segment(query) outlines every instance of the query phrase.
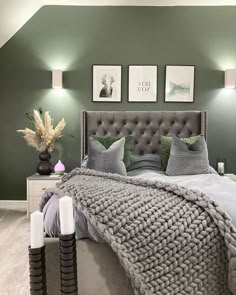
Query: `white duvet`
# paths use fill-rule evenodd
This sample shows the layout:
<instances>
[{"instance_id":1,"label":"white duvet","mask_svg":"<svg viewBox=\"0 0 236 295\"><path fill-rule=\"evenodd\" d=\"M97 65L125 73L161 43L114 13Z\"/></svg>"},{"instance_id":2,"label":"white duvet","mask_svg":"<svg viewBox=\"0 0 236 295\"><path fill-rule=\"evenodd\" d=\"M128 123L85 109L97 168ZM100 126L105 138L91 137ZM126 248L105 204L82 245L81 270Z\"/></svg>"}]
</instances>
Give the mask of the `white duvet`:
<instances>
[{"instance_id":1,"label":"white duvet","mask_svg":"<svg viewBox=\"0 0 236 295\"><path fill-rule=\"evenodd\" d=\"M127 175L141 178L157 180L165 182L174 183L179 185L196 191L200 191L204 193L218 204L232 219L234 226L236 226L236 182L226 178L222 177L217 174L205 174L195 175L173 176L168 176L164 174L164 172L155 171L153 170L140 169L135 171L129 172Z\"/></svg>"}]
</instances>

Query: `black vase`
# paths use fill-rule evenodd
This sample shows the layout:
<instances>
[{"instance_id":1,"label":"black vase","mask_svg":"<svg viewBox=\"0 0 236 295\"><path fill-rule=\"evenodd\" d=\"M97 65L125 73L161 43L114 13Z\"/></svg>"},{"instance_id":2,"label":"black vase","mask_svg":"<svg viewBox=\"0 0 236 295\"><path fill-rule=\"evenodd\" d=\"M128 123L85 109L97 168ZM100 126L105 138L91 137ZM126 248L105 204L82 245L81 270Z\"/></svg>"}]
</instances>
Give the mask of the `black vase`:
<instances>
[{"instance_id":1,"label":"black vase","mask_svg":"<svg viewBox=\"0 0 236 295\"><path fill-rule=\"evenodd\" d=\"M53 167L50 161L51 157L51 154L46 150L39 154L39 157L40 161L37 167L37 172L41 175L50 175L52 173L53 169Z\"/></svg>"}]
</instances>

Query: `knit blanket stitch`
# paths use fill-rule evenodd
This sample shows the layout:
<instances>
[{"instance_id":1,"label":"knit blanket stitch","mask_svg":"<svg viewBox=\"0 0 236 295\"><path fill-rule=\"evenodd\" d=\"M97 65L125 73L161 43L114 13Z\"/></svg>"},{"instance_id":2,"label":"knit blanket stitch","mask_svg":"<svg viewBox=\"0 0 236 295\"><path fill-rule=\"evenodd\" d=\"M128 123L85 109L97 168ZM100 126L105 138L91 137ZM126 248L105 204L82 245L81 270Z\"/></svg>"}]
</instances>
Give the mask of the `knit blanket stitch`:
<instances>
[{"instance_id":1,"label":"knit blanket stitch","mask_svg":"<svg viewBox=\"0 0 236 295\"><path fill-rule=\"evenodd\" d=\"M100 234L118 256L121 264L130 278L136 295L174 295L178 294L185 295L221 295L236 294L236 231L227 214L214 202L204 194L192 191L174 184L168 184L157 181L140 179L99 172L82 168L77 168L63 178L58 188L72 197L75 206L83 212Z\"/></svg>"}]
</instances>

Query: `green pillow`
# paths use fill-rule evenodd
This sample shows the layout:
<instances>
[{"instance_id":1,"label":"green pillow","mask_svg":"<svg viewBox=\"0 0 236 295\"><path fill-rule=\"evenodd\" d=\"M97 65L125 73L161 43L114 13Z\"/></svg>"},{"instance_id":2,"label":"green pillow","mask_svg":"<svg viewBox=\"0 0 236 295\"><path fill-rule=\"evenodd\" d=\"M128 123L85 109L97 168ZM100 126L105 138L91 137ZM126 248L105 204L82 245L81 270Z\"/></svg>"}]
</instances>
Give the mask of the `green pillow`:
<instances>
[{"instance_id":1,"label":"green pillow","mask_svg":"<svg viewBox=\"0 0 236 295\"><path fill-rule=\"evenodd\" d=\"M167 166L170 154L171 145L172 139L172 137L165 136L161 136L161 145L160 149L161 161L161 170L166 171ZM180 138L184 143L188 144L192 144L194 143L201 138L201 135L185 138Z\"/></svg>"},{"instance_id":2,"label":"green pillow","mask_svg":"<svg viewBox=\"0 0 236 295\"><path fill-rule=\"evenodd\" d=\"M96 135L93 137L107 149L115 142L122 138L121 137L109 136L96 136ZM124 152L124 156L123 161L125 165L126 169L129 166L130 162L130 154L131 154L130 150L132 139L132 137L131 136L127 136L125 137Z\"/></svg>"}]
</instances>

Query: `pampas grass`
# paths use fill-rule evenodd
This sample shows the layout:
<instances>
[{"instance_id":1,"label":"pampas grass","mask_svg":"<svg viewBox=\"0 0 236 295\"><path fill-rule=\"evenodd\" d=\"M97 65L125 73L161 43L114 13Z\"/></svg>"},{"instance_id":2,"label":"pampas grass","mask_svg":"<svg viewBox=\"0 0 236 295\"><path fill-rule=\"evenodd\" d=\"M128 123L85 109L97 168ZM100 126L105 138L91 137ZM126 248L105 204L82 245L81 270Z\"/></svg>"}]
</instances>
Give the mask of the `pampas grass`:
<instances>
[{"instance_id":1,"label":"pampas grass","mask_svg":"<svg viewBox=\"0 0 236 295\"><path fill-rule=\"evenodd\" d=\"M66 124L64 120L64 118L59 122L55 128L54 130L53 125L53 120L49 114L49 111L45 112L44 117L44 122L42 119L39 112L35 109L31 118L33 122L35 127L35 131L32 130L28 128L26 128L23 130L17 130L17 132L22 133L24 138L29 146L30 146L34 147L37 151L41 152L47 150L51 153L54 149L54 145L56 140L62 136L62 132L64 129Z\"/></svg>"}]
</instances>

